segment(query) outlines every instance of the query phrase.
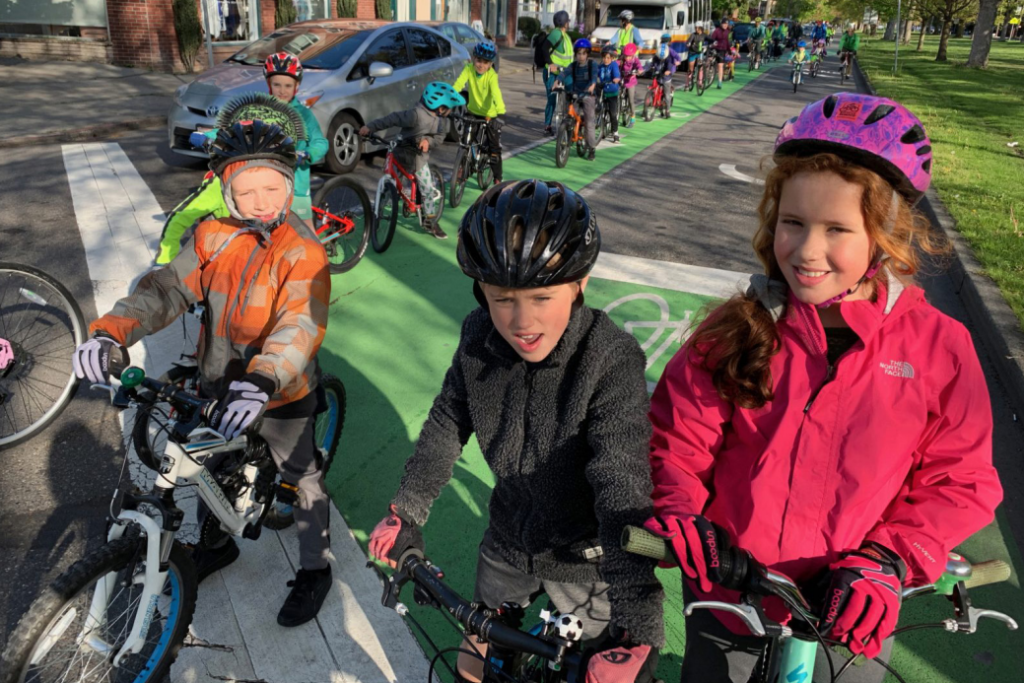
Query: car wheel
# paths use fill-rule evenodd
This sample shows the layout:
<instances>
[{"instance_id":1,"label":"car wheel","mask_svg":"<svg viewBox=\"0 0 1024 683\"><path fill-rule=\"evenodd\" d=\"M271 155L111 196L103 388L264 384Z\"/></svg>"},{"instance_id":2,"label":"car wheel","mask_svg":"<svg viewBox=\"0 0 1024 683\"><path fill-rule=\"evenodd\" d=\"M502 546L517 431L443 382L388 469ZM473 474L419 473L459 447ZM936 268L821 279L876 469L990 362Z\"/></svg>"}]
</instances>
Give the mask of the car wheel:
<instances>
[{"instance_id":1,"label":"car wheel","mask_svg":"<svg viewBox=\"0 0 1024 683\"><path fill-rule=\"evenodd\" d=\"M359 124L352 115L342 112L336 115L329 128L327 137L330 147L327 157L328 164L333 172L337 174L344 174L352 172L355 168L360 158L362 150L362 143L358 134Z\"/></svg>"}]
</instances>

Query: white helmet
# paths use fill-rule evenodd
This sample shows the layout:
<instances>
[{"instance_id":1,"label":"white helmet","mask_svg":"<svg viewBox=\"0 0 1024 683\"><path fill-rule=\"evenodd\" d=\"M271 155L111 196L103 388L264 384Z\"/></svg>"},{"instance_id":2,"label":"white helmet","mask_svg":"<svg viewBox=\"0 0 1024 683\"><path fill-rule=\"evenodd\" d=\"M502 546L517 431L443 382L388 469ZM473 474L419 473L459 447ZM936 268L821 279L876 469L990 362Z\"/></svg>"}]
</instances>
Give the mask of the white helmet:
<instances>
[{"instance_id":1,"label":"white helmet","mask_svg":"<svg viewBox=\"0 0 1024 683\"><path fill-rule=\"evenodd\" d=\"M619 19L624 19L628 22L632 21L634 17L634 13L630 10L626 9L620 12L618 16Z\"/></svg>"}]
</instances>

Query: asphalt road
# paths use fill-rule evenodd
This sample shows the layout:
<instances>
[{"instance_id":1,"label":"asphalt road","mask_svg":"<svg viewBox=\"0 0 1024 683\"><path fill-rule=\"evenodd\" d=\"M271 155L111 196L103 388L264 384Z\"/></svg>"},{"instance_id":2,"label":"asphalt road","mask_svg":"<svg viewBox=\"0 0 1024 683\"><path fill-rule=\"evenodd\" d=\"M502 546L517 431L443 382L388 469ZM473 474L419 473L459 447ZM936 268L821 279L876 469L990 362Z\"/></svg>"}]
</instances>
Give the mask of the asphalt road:
<instances>
[{"instance_id":1,"label":"asphalt road","mask_svg":"<svg viewBox=\"0 0 1024 683\"><path fill-rule=\"evenodd\" d=\"M726 177L718 166L732 163L742 174L756 175L762 157L769 153L779 125L806 104L840 88L835 69L810 80L794 95L785 68L767 74L582 190L599 216L607 252L745 272L759 269L748 244L755 228L760 186ZM5 642L7 634L40 588L103 536L105 511L122 463L117 413L100 396L83 389L64 415L49 430L26 445L0 453L0 642ZM32 264L57 276L72 290L90 320L96 311L59 145L0 150L0 233L4 260ZM169 153L164 129L149 129L114 136L165 210L169 210L201 180L203 165ZM1005 507L1018 547L1024 547L1024 504L1018 492L1024 490L1024 433L987 358L987 349L978 348L989 377L996 428L996 459L1006 492ZM506 153L539 139L544 101L542 84L533 85L529 71L502 76L501 83L510 109L504 135ZM942 274L924 280L931 301L951 316L969 324L951 281ZM374 187L382 166L380 155L366 158L355 174L369 191ZM433 156L444 169L450 168L455 146L447 145ZM695 95L678 93L684 104Z\"/></svg>"}]
</instances>

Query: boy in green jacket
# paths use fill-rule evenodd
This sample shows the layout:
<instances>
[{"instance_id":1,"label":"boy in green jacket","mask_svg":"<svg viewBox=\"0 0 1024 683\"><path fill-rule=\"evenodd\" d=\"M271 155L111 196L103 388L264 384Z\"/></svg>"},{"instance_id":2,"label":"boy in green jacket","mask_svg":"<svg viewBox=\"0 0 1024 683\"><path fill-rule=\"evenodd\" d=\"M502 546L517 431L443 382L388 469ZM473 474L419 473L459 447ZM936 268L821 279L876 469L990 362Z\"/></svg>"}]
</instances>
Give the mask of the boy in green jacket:
<instances>
[{"instance_id":1,"label":"boy in green jacket","mask_svg":"<svg viewBox=\"0 0 1024 683\"><path fill-rule=\"evenodd\" d=\"M490 153L489 161L492 171L495 184L501 183L503 176L500 134L506 109L499 86L498 77L492 67L497 55L496 45L487 39L476 44L473 50L473 63L465 65L462 72L453 85L455 91L461 93L463 89L468 89L467 118L467 124L474 119L485 121L487 140Z\"/></svg>"},{"instance_id":2,"label":"boy in green jacket","mask_svg":"<svg viewBox=\"0 0 1024 683\"><path fill-rule=\"evenodd\" d=\"M851 25L843 36L840 45L840 56L844 52L849 52L850 56L846 64L846 76L849 77L851 73L853 59L856 55L859 49L860 37L855 32L854 28Z\"/></svg>"},{"instance_id":3,"label":"boy in green jacket","mask_svg":"<svg viewBox=\"0 0 1024 683\"><path fill-rule=\"evenodd\" d=\"M295 172L292 211L307 222L312 219L312 205L310 193L310 167L323 160L330 146L310 109L295 97L302 78L303 69L297 57L285 52L269 55L264 65L264 74L270 94L296 111L301 118L305 134L304 139L296 141L298 163ZM162 265L169 263L178 253L182 238L188 229L206 217L224 218L229 215L223 197L220 181L214 174L208 173L199 188L174 209L165 226L156 263ZM216 138L217 129L202 133L194 133L190 139L196 147L202 146L205 142Z\"/></svg>"}]
</instances>

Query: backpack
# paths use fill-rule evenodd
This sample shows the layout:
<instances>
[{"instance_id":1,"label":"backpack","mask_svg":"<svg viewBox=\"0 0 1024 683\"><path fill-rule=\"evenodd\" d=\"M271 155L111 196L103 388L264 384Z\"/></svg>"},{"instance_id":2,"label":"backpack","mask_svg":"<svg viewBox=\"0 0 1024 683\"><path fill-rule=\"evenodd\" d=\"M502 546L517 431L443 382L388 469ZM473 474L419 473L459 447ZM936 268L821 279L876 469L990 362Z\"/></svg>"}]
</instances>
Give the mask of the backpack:
<instances>
[{"instance_id":1,"label":"backpack","mask_svg":"<svg viewBox=\"0 0 1024 683\"><path fill-rule=\"evenodd\" d=\"M532 37L531 44L533 51L533 62L535 70L545 70L548 61L549 52L545 45L547 42L547 35L542 32L539 32Z\"/></svg>"}]
</instances>

